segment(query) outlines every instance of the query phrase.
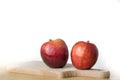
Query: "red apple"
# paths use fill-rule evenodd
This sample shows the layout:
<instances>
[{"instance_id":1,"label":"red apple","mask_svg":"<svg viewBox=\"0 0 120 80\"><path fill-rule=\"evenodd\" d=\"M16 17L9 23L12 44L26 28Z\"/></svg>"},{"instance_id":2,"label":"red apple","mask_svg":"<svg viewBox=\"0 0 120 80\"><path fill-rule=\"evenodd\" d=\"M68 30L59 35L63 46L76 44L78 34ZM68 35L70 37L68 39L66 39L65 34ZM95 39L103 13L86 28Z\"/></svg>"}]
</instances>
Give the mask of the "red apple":
<instances>
[{"instance_id":1,"label":"red apple","mask_svg":"<svg viewBox=\"0 0 120 80\"><path fill-rule=\"evenodd\" d=\"M82 41L79 41L73 45L71 52L71 60L73 65L78 69L84 69L82 70L86 69L90 69L92 67L94 67L92 66L96 63L98 56L98 50L95 44L88 42L90 41L86 42Z\"/></svg>"},{"instance_id":2,"label":"red apple","mask_svg":"<svg viewBox=\"0 0 120 80\"><path fill-rule=\"evenodd\" d=\"M67 62L68 58L68 48L65 42L63 42L65 41L61 39L58 39L54 40L49 40L49 41L42 44L40 51L42 59L46 65L47 65L52 68L61 68L65 66Z\"/></svg>"}]
</instances>

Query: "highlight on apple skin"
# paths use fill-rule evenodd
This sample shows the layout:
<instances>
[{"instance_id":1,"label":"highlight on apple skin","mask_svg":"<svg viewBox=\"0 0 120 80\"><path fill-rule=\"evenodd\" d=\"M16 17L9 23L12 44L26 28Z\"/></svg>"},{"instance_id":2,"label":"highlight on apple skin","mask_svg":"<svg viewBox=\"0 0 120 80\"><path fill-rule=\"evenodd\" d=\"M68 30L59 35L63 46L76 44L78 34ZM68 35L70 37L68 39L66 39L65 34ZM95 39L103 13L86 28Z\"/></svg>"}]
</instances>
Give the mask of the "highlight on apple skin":
<instances>
[{"instance_id":1,"label":"highlight on apple skin","mask_svg":"<svg viewBox=\"0 0 120 80\"><path fill-rule=\"evenodd\" d=\"M95 64L98 58L98 50L95 44L91 43L88 41L87 42L83 41L79 41L75 43L72 48L71 53L71 59L73 66L77 68L78 69L82 69L83 70L87 69L91 69Z\"/></svg>"},{"instance_id":2,"label":"highlight on apple skin","mask_svg":"<svg viewBox=\"0 0 120 80\"><path fill-rule=\"evenodd\" d=\"M68 48L64 40L60 39L51 40L51 39L48 41L43 43L40 49L40 53L43 61L46 65L52 68L60 68L64 67L67 63L69 54L68 53Z\"/></svg>"}]
</instances>

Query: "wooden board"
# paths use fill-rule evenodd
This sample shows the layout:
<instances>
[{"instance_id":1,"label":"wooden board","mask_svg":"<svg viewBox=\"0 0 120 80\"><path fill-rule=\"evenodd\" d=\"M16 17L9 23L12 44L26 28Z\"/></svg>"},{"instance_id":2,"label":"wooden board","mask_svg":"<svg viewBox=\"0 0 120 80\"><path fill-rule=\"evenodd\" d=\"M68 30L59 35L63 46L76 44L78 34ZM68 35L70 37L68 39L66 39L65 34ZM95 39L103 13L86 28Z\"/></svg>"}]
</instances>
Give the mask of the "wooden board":
<instances>
[{"instance_id":1,"label":"wooden board","mask_svg":"<svg viewBox=\"0 0 120 80\"><path fill-rule=\"evenodd\" d=\"M21 73L26 74L39 75L45 77L50 77L61 78L76 77L84 77L82 76L86 77L90 77L101 78L109 78L110 76L110 72L107 70L97 69L83 70L79 70L73 67L72 64L68 64L63 68L50 68L43 63L44 62L38 61L28 61L30 62L25 62L17 64L11 65L10 64L7 68L8 72Z\"/></svg>"}]
</instances>

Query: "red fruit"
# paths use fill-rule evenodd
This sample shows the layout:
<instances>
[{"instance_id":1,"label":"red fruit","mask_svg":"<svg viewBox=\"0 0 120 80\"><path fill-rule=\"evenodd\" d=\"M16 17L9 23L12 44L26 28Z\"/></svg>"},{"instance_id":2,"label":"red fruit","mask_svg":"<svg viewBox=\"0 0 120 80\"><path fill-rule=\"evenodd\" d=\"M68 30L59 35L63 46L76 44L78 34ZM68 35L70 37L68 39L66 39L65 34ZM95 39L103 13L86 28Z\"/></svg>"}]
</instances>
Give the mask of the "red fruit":
<instances>
[{"instance_id":1,"label":"red fruit","mask_svg":"<svg viewBox=\"0 0 120 80\"><path fill-rule=\"evenodd\" d=\"M71 60L73 65L78 69L89 69L96 63L98 56L98 50L95 44L91 43L90 44L88 40L88 42L80 41L76 43L75 43L73 47L72 46L71 55Z\"/></svg>"},{"instance_id":2,"label":"red fruit","mask_svg":"<svg viewBox=\"0 0 120 80\"><path fill-rule=\"evenodd\" d=\"M42 59L46 65L50 66L48 67L56 68L60 68L64 67L67 62L68 58L68 49L66 43L61 39L57 39L55 40L49 40L49 41L42 44L40 51Z\"/></svg>"}]
</instances>

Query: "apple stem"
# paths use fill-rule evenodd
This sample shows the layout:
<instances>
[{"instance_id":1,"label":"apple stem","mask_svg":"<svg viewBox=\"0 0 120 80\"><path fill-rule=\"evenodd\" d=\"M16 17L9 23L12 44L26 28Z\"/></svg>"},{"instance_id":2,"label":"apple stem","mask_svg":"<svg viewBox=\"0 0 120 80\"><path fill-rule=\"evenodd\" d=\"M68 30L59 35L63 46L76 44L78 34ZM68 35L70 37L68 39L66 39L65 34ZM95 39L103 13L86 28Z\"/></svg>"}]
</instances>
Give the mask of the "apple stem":
<instances>
[{"instance_id":1,"label":"apple stem","mask_svg":"<svg viewBox=\"0 0 120 80\"><path fill-rule=\"evenodd\" d=\"M88 39L87 43L91 42L89 41Z\"/></svg>"},{"instance_id":2,"label":"apple stem","mask_svg":"<svg viewBox=\"0 0 120 80\"><path fill-rule=\"evenodd\" d=\"M49 41L52 41L52 39L49 39Z\"/></svg>"}]
</instances>

